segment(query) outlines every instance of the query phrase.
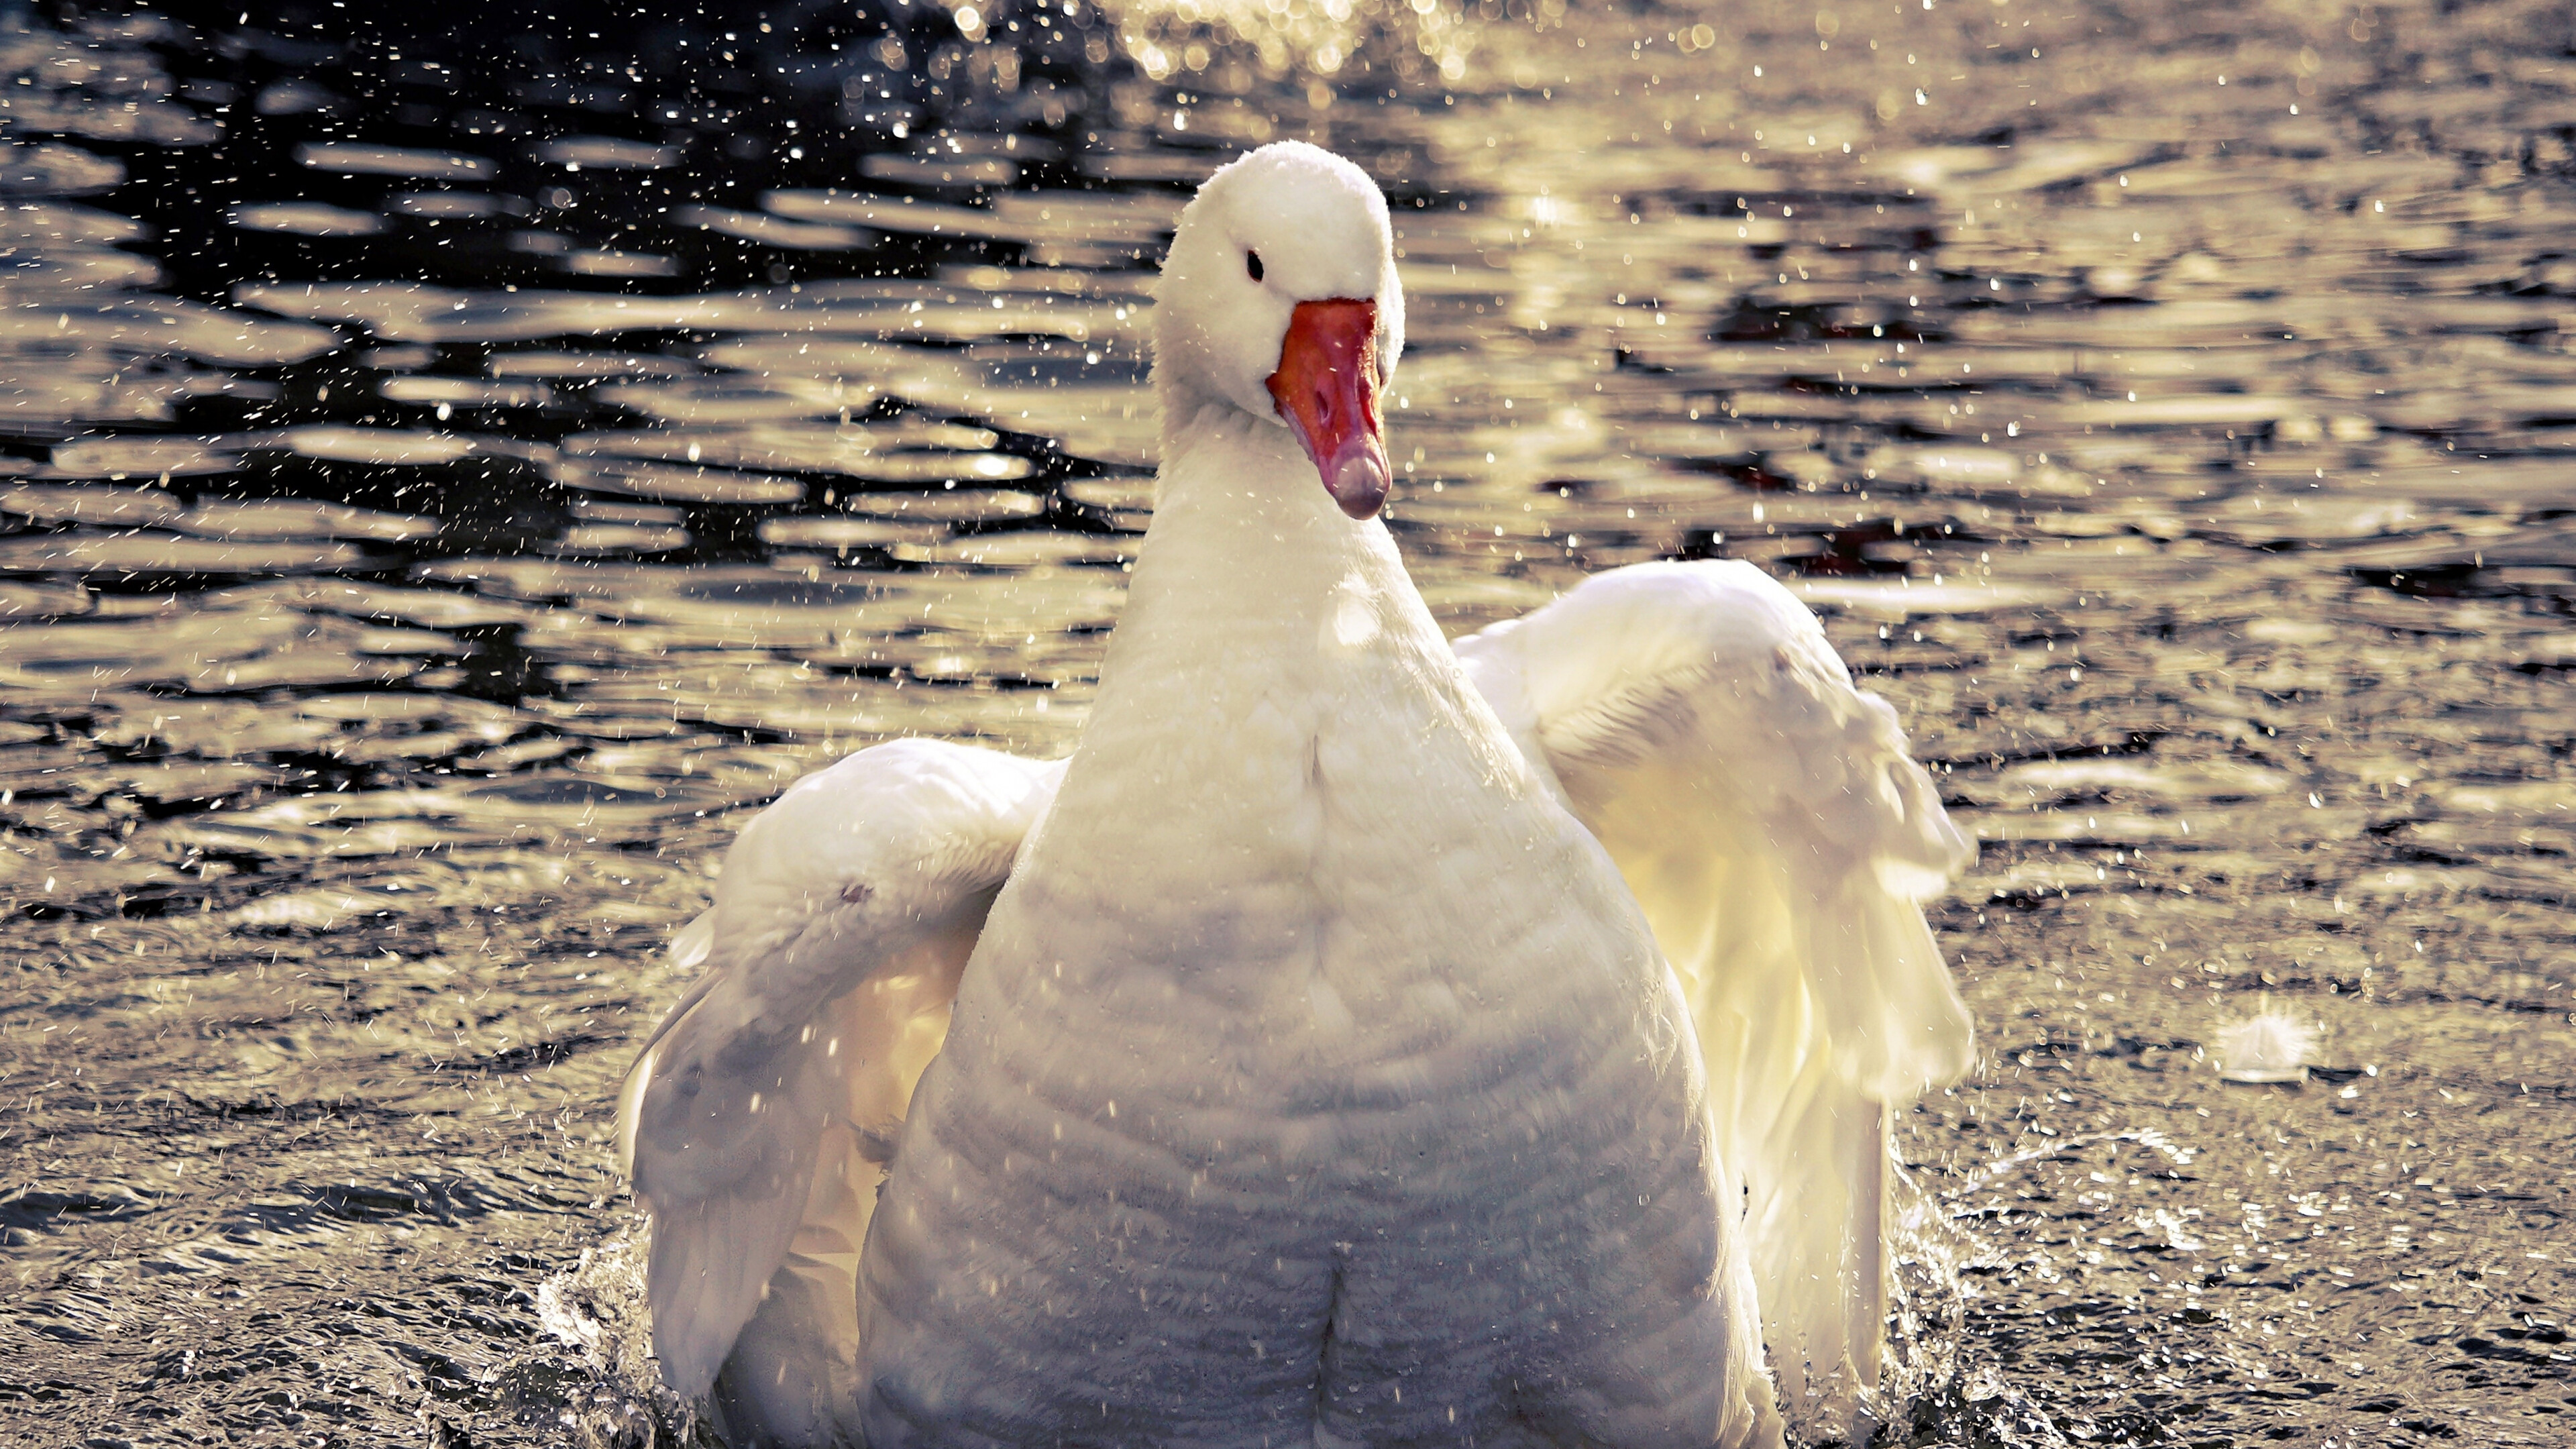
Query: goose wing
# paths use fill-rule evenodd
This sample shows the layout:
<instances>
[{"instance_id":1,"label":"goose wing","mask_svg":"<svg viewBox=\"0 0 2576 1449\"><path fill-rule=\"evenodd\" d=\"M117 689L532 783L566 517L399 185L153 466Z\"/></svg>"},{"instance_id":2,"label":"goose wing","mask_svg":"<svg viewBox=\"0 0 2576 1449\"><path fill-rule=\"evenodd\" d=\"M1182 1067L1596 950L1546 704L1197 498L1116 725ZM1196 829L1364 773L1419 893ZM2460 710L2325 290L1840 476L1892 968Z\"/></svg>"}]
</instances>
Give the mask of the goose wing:
<instances>
[{"instance_id":1,"label":"goose wing","mask_svg":"<svg viewBox=\"0 0 2576 1449\"><path fill-rule=\"evenodd\" d=\"M1484 694L1617 864L1684 985L1707 1065L1723 1160L1746 1188L1749 1242L1774 1367L1792 1417L1840 1433L1876 1385L1884 1311L1890 1115L1924 1091L1959 1080L1973 1063L1972 1025L1920 910L1973 858L1974 846L1951 824L1887 702L1857 690L1812 613L1776 581L1740 560L1638 565L1597 576L1538 612L1457 641L1457 652Z\"/></svg>"},{"instance_id":2,"label":"goose wing","mask_svg":"<svg viewBox=\"0 0 2576 1449\"><path fill-rule=\"evenodd\" d=\"M713 907L673 939L675 964L703 963L703 975L660 1025L630 1070L619 1101L618 1152L653 1223L647 1282L661 1372L674 1391L693 1398L718 1381L718 1408L758 1437L812 1438L830 1425L855 1366L854 1270L884 1167L920 1074L939 1049L960 975L1027 830L1051 801L1063 768L969 747L906 739L865 749L798 782L744 828L727 855Z\"/></svg>"}]
</instances>

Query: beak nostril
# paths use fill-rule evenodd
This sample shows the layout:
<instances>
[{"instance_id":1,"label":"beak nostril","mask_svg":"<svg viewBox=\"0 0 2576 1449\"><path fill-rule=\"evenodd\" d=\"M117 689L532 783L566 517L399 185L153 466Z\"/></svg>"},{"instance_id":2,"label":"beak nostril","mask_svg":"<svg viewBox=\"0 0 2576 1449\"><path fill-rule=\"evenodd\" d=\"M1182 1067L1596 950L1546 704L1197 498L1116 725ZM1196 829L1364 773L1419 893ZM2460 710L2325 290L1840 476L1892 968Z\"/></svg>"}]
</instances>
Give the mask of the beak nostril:
<instances>
[{"instance_id":1,"label":"beak nostril","mask_svg":"<svg viewBox=\"0 0 2576 1449\"><path fill-rule=\"evenodd\" d=\"M1355 519L1373 518L1384 499L1389 479L1377 402L1379 375L1374 350L1375 304L1351 298L1297 303L1283 339L1279 367L1266 381L1282 420L1294 429L1326 488L1345 513Z\"/></svg>"}]
</instances>

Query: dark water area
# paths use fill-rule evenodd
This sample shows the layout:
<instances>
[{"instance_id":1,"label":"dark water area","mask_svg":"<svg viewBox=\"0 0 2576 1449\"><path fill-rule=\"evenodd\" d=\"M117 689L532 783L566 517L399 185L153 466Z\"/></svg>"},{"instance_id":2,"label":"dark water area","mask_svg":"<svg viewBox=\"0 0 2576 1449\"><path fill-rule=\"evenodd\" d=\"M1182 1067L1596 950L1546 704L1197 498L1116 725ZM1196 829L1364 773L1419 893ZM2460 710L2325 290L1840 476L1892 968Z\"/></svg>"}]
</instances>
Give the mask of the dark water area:
<instances>
[{"instance_id":1,"label":"dark water area","mask_svg":"<svg viewBox=\"0 0 2576 1449\"><path fill-rule=\"evenodd\" d=\"M1748 557L1794 582L1867 684L1895 702L1983 856L1934 918L1981 1023L1982 1070L1901 1127L1928 1210L1910 1230L1907 1444L2574 1445L2576 1098L2576 14L2560 4L1895 0L1749 5L1193 0L705 5L0 12L0 1440L23 1445L672 1443L702 1434L653 1388L637 1313L635 1220L604 1143L631 1045L684 986L657 952L702 905L729 833L788 780L866 742L922 733L1060 753L1076 735L1149 502L1155 427L1142 379L1152 263L1189 186L1247 144L1305 136L1361 160L1396 206L1413 344L1394 380L1395 532L1434 611L1459 632L1539 604L1586 572L1652 557ZM2305 1081L2237 1083L2266 1032Z\"/></svg>"}]
</instances>

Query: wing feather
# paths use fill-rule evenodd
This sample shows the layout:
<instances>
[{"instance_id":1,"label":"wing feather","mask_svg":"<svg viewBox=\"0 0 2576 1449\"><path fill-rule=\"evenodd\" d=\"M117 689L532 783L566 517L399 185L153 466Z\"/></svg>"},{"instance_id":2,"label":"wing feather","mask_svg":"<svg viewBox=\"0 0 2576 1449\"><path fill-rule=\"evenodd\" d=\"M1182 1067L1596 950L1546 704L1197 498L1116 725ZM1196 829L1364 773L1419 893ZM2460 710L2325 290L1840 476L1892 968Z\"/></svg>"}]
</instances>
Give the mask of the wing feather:
<instances>
[{"instance_id":1,"label":"wing feather","mask_svg":"<svg viewBox=\"0 0 2576 1449\"><path fill-rule=\"evenodd\" d=\"M750 1437L827 1438L855 1364L854 1272L885 1161L921 1072L939 1049L959 976L1028 827L1051 799L1062 767L961 746L909 739L869 748L799 782L749 824L728 853L714 907L674 937L674 963L703 959L706 972L648 1040L620 1093L619 1147L654 1226L646 1276L664 1379L687 1397L716 1387L719 1413Z\"/></svg>"},{"instance_id":2,"label":"wing feather","mask_svg":"<svg viewBox=\"0 0 2576 1449\"><path fill-rule=\"evenodd\" d=\"M1810 1427L1840 1433L1876 1384L1884 1305L1890 1114L1924 1091L1958 1080L1974 1062L1973 1028L1919 908L1974 858L1884 701L1859 692L1810 611L1776 582L1741 561L1640 565L1597 576L1541 611L1458 642L1471 676L1624 873L1690 1000L1728 1170L1742 1180L1768 1341L1788 1409Z\"/></svg>"}]
</instances>

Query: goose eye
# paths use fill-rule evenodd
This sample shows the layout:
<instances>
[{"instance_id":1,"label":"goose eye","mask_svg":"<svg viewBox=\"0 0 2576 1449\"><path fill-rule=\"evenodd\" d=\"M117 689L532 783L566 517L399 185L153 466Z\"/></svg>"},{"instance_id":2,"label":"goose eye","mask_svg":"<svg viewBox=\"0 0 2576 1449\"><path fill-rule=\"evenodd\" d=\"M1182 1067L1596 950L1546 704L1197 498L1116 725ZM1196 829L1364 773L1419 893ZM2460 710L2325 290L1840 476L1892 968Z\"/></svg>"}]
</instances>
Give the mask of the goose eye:
<instances>
[{"instance_id":1,"label":"goose eye","mask_svg":"<svg viewBox=\"0 0 2576 1449\"><path fill-rule=\"evenodd\" d=\"M1247 250L1246 256L1246 268L1250 279L1256 282L1262 281L1265 275L1265 268L1257 252Z\"/></svg>"}]
</instances>

